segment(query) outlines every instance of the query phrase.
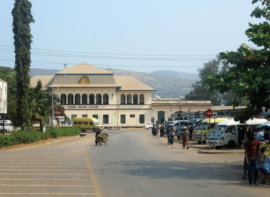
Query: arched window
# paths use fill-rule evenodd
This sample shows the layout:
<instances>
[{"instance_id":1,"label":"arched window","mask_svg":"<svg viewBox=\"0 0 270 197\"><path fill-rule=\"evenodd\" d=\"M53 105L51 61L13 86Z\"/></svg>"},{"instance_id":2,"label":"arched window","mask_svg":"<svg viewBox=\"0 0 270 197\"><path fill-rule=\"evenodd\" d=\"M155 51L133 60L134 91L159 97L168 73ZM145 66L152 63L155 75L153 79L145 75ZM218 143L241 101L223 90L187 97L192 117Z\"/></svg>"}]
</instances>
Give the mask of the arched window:
<instances>
[{"instance_id":1,"label":"arched window","mask_svg":"<svg viewBox=\"0 0 270 197\"><path fill-rule=\"evenodd\" d=\"M82 104L85 105L87 104L87 94L83 94L82 97Z\"/></svg>"},{"instance_id":2,"label":"arched window","mask_svg":"<svg viewBox=\"0 0 270 197\"><path fill-rule=\"evenodd\" d=\"M80 104L80 94L76 94L75 97L75 104L78 105Z\"/></svg>"},{"instance_id":3,"label":"arched window","mask_svg":"<svg viewBox=\"0 0 270 197\"><path fill-rule=\"evenodd\" d=\"M94 105L95 103L95 98L94 94L90 94L89 97L89 103L90 105Z\"/></svg>"},{"instance_id":4,"label":"arched window","mask_svg":"<svg viewBox=\"0 0 270 197\"><path fill-rule=\"evenodd\" d=\"M108 105L109 103L109 95L108 94L104 94L103 97L103 103L104 105Z\"/></svg>"},{"instance_id":5,"label":"arched window","mask_svg":"<svg viewBox=\"0 0 270 197\"><path fill-rule=\"evenodd\" d=\"M141 99L139 99L140 103L141 104L145 104L144 101L145 103L144 99L144 95L142 94L141 93L139 98Z\"/></svg>"},{"instance_id":6,"label":"arched window","mask_svg":"<svg viewBox=\"0 0 270 197\"><path fill-rule=\"evenodd\" d=\"M69 105L73 105L74 104L73 99L73 94L69 94L68 97L68 103Z\"/></svg>"},{"instance_id":7,"label":"arched window","mask_svg":"<svg viewBox=\"0 0 270 197\"><path fill-rule=\"evenodd\" d=\"M125 102L125 98L126 99L124 94L122 94L121 97L121 105L126 104Z\"/></svg>"},{"instance_id":8,"label":"arched window","mask_svg":"<svg viewBox=\"0 0 270 197\"><path fill-rule=\"evenodd\" d=\"M96 97L96 104L98 105L102 104L101 94L97 94Z\"/></svg>"},{"instance_id":9,"label":"arched window","mask_svg":"<svg viewBox=\"0 0 270 197\"><path fill-rule=\"evenodd\" d=\"M132 104L132 98L131 94L128 94L127 97L127 104Z\"/></svg>"},{"instance_id":10,"label":"arched window","mask_svg":"<svg viewBox=\"0 0 270 197\"><path fill-rule=\"evenodd\" d=\"M66 94L61 94L61 105L66 105Z\"/></svg>"},{"instance_id":11,"label":"arched window","mask_svg":"<svg viewBox=\"0 0 270 197\"><path fill-rule=\"evenodd\" d=\"M136 94L134 95L133 96L133 104L138 104L138 95Z\"/></svg>"}]
</instances>

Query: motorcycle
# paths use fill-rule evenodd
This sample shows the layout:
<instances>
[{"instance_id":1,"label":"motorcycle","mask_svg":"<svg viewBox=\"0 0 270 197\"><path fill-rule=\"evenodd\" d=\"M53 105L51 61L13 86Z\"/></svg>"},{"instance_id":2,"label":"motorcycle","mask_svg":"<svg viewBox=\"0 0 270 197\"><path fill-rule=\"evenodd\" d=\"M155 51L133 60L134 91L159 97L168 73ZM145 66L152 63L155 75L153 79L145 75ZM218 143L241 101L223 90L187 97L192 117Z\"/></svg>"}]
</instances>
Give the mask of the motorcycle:
<instances>
[{"instance_id":1,"label":"motorcycle","mask_svg":"<svg viewBox=\"0 0 270 197\"><path fill-rule=\"evenodd\" d=\"M158 132L158 130L157 129L153 127L152 130L152 132L153 136L157 136Z\"/></svg>"},{"instance_id":2,"label":"motorcycle","mask_svg":"<svg viewBox=\"0 0 270 197\"><path fill-rule=\"evenodd\" d=\"M103 144L101 143L105 143L107 146L108 138L109 134L105 133L101 133L97 136L98 140L98 144L101 145Z\"/></svg>"}]
</instances>

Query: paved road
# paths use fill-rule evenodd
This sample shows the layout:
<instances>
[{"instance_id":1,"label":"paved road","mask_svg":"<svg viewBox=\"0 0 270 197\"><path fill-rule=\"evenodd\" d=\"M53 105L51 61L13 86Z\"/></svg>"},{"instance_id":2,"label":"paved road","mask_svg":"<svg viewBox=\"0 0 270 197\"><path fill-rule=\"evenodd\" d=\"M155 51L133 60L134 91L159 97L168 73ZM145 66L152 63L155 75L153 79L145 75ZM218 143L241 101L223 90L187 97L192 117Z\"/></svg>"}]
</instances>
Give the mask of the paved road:
<instances>
[{"instance_id":1,"label":"paved road","mask_svg":"<svg viewBox=\"0 0 270 197\"><path fill-rule=\"evenodd\" d=\"M57 196L67 196L128 197L148 197L179 196L183 197L212 196L266 196L269 191L270 185L255 187L248 186L247 182L240 179L242 175L242 155L202 155L197 153L197 149L183 150L179 144L172 146L166 146L166 138L155 137L151 136L150 131L110 131L109 144L101 146L95 146L93 132L84 137L47 146L25 150L16 151L0 152L0 197L13 196L48 196L52 197Z\"/></svg>"}]
</instances>

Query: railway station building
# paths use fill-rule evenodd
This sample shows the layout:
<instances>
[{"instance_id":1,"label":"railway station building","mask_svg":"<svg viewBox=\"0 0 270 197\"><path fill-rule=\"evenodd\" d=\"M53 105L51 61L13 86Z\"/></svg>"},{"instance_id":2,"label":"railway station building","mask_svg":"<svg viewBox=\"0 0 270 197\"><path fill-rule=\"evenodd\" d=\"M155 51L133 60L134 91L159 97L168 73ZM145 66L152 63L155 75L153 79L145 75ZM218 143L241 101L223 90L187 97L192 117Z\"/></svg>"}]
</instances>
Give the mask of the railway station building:
<instances>
[{"instance_id":1,"label":"railway station building","mask_svg":"<svg viewBox=\"0 0 270 197\"><path fill-rule=\"evenodd\" d=\"M171 118L171 115L177 111L205 111L210 108L213 108L211 101L192 101L168 98L152 98L152 94L156 90L144 84L132 76L116 76L109 70L99 68L87 63L82 63L69 68L66 68L52 76L35 76L31 78L31 86L35 87L38 81L41 80L43 87L43 91L48 92L58 95L61 100L61 104L64 110L67 119L66 123L72 123L73 118L78 117L95 117L106 127L113 127L117 126L126 127L141 127L148 123L158 121L159 123L167 121Z\"/></svg>"}]
</instances>

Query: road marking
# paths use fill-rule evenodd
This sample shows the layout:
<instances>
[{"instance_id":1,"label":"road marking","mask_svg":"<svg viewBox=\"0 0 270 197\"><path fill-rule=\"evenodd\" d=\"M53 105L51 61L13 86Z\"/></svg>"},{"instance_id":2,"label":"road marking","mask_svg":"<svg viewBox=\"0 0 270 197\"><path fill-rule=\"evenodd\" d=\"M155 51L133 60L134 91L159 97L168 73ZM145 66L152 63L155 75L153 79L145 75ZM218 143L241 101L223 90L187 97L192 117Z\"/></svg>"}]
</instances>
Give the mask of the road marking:
<instances>
[{"instance_id":1,"label":"road marking","mask_svg":"<svg viewBox=\"0 0 270 197\"><path fill-rule=\"evenodd\" d=\"M82 195L95 195L95 193L0 193L0 195L77 195L75 196Z\"/></svg>"},{"instance_id":2,"label":"road marking","mask_svg":"<svg viewBox=\"0 0 270 197\"><path fill-rule=\"evenodd\" d=\"M33 180L37 181L42 180L47 180L45 181L49 180L53 180L51 181L56 180L68 180L72 181L77 180L90 180L88 179L11 179L7 178L1 179L3 178L0 179L1 181L4 180L11 180L15 181L20 180L27 180L32 181Z\"/></svg>"},{"instance_id":3,"label":"road marking","mask_svg":"<svg viewBox=\"0 0 270 197\"><path fill-rule=\"evenodd\" d=\"M25 173L27 174L23 173L0 173L1 174L5 175L3 174L11 175L38 175L47 176L54 175L69 176L71 175L76 176L89 176L86 174L57 174L53 173L55 174L51 174L45 173L47 174L33 173Z\"/></svg>"},{"instance_id":4,"label":"road marking","mask_svg":"<svg viewBox=\"0 0 270 197\"><path fill-rule=\"evenodd\" d=\"M11 187L17 187L21 186L28 187L44 187L42 186L46 187L44 186L49 187L47 186L52 187L94 187L91 185L30 185L32 184L26 185L18 185L20 184L14 185L0 184L0 186Z\"/></svg>"},{"instance_id":5,"label":"road marking","mask_svg":"<svg viewBox=\"0 0 270 197\"><path fill-rule=\"evenodd\" d=\"M0 171L10 171L8 170L17 171L40 171L41 169L41 168L35 169L24 169L26 168L18 169L19 168L14 169L10 168L6 168L8 169L0 169ZM59 169L58 171L58 169L56 170L51 169L53 170L45 170L42 168L42 172L50 172L57 171L55 172L63 171L67 172L71 171L74 172L74 170L63 170ZM79 172L84 172L88 170L86 170L79 170Z\"/></svg>"},{"instance_id":6,"label":"road marking","mask_svg":"<svg viewBox=\"0 0 270 197\"><path fill-rule=\"evenodd\" d=\"M99 187L96 181L91 165L86 153L85 149L83 149L84 154L88 168L89 172L93 185L93 187L96 193L96 197L102 197L101 193L100 192Z\"/></svg>"}]
</instances>

